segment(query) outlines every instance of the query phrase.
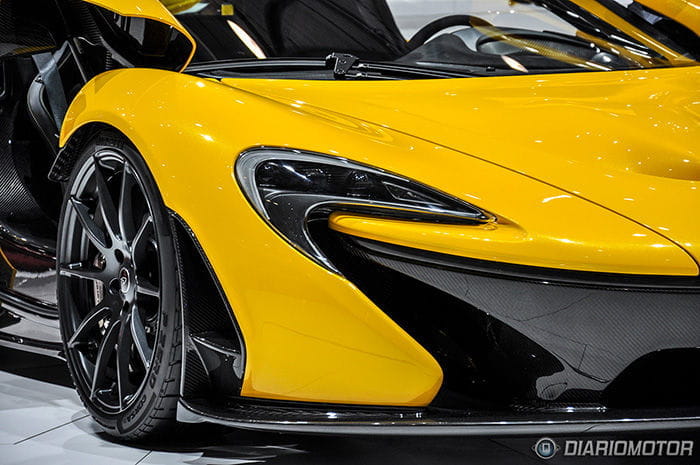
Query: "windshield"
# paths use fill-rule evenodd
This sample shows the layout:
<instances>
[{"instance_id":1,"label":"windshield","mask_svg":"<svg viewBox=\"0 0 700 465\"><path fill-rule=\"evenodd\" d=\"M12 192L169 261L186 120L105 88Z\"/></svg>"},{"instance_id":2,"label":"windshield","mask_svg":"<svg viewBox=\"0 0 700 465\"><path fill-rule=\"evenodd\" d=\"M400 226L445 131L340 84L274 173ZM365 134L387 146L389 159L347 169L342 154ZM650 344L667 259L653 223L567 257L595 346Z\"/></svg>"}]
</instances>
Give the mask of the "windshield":
<instances>
[{"instance_id":1,"label":"windshield","mask_svg":"<svg viewBox=\"0 0 700 465\"><path fill-rule=\"evenodd\" d=\"M380 63L485 75L596 71L696 65L700 57L700 40L692 28L698 24L698 10L687 0L469 0L162 0L196 39L198 47L194 63L230 61L234 60L323 59L331 53L352 54L362 63Z\"/></svg>"}]
</instances>

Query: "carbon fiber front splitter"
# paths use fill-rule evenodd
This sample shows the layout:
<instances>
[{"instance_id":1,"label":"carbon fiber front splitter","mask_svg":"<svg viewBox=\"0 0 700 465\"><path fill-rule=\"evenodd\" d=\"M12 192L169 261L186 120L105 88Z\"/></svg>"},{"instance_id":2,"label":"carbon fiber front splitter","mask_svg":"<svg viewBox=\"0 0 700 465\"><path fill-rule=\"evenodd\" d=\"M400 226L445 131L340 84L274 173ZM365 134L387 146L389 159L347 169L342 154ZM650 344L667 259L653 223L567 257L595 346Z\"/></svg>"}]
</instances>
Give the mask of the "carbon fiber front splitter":
<instances>
[{"instance_id":1,"label":"carbon fiber front splitter","mask_svg":"<svg viewBox=\"0 0 700 465\"><path fill-rule=\"evenodd\" d=\"M578 411L550 413L476 412L435 409L399 409L389 408L334 406L320 404L282 403L278 404L265 401L240 400L214 404L198 400L180 400L177 413L177 420L184 423L213 423L245 429L298 433L343 435L446 436L516 436L521 435L594 434L621 432L657 432L675 430L688 430L700 428L700 409L694 410L667 409L661 418L658 411L622 410L599 412L584 412Z\"/></svg>"}]
</instances>

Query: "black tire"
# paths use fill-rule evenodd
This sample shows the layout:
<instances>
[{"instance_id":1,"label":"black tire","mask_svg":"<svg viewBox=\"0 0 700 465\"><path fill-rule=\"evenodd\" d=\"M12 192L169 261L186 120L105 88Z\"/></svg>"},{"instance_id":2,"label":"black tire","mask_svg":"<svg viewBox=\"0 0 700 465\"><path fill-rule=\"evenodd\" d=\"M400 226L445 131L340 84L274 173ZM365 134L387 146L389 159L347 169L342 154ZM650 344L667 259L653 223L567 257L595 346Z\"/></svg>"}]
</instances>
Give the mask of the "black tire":
<instances>
[{"instance_id":1,"label":"black tire","mask_svg":"<svg viewBox=\"0 0 700 465\"><path fill-rule=\"evenodd\" d=\"M59 317L67 362L77 391L88 412L110 435L127 440L143 439L174 426L180 379L182 350L180 301L178 293L177 264L168 214L151 173L135 147L119 133L103 130L83 146L67 185L60 216L57 251Z\"/></svg>"}]
</instances>

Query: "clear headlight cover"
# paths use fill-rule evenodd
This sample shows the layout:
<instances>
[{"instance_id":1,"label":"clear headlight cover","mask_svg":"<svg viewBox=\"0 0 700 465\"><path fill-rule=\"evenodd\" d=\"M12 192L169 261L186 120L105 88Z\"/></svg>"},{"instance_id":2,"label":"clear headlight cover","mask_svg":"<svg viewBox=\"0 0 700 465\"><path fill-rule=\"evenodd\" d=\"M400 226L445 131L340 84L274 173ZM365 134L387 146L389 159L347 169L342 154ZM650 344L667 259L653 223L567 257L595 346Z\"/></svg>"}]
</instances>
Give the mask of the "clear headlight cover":
<instances>
[{"instance_id":1,"label":"clear headlight cover","mask_svg":"<svg viewBox=\"0 0 700 465\"><path fill-rule=\"evenodd\" d=\"M493 221L494 217L468 203L411 180L390 173L341 158L294 150L284 149L261 148L248 151L242 154L237 161L235 169L236 178L243 191L257 212L293 245L327 268L337 271L314 242L309 233L308 222L326 218L334 211L352 212L369 216L415 221L457 224L474 224Z\"/></svg>"}]
</instances>

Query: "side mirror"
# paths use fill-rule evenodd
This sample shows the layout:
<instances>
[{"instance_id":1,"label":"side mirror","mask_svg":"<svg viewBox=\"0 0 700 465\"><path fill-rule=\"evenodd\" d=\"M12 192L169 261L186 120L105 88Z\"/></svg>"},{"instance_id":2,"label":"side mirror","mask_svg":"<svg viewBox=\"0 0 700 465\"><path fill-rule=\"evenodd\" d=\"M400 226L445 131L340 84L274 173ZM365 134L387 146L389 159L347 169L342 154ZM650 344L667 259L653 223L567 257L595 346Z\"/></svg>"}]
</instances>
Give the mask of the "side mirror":
<instances>
[{"instance_id":1,"label":"side mirror","mask_svg":"<svg viewBox=\"0 0 700 465\"><path fill-rule=\"evenodd\" d=\"M45 19L30 8L33 2L18 0L0 0L0 59L46 52L55 50L57 46L50 28L41 20Z\"/></svg>"}]
</instances>

